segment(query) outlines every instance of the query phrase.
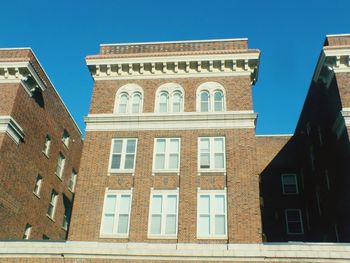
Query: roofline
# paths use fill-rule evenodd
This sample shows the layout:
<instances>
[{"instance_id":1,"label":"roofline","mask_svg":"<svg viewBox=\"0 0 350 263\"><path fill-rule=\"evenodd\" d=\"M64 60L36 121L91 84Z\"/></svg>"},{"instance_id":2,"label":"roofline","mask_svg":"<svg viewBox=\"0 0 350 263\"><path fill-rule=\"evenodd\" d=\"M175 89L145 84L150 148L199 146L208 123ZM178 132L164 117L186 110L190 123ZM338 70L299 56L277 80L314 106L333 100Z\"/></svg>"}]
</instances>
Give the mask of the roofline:
<instances>
[{"instance_id":1,"label":"roofline","mask_svg":"<svg viewBox=\"0 0 350 263\"><path fill-rule=\"evenodd\" d=\"M73 121L73 122L78 130L81 136L82 134L82 133L80 129L72 115L68 108L64 102L62 98L59 94L57 90L46 72L44 68L41 64L35 53L31 47L27 47L23 48L0 48L0 50L12 50L27 49L31 51L34 57L37 61L39 65L43 71L53 89L59 98L64 107L68 113L70 117Z\"/></svg>"},{"instance_id":2,"label":"roofline","mask_svg":"<svg viewBox=\"0 0 350 263\"><path fill-rule=\"evenodd\" d=\"M188 40L180 41L182 40L174 41L168 41L150 42L139 42L121 43L114 43L104 44L100 44L100 47L105 46L117 46L136 45L141 45L158 44L162 44L181 43L191 43L210 42L220 42L233 41L237 41L248 40L248 38L228 38L226 39L216 39L198 40Z\"/></svg>"},{"instance_id":3,"label":"roofline","mask_svg":"<svg viewBox=\"0 0 350 263\"><path fill-rule=\"evenodd\" d=\"M291 137L295 134L257 134L254 136L259 137Z\"/></svg>"},{"instance_id":4,"label":"roofline","mask_svg":"<svg viewBox=\"0 0 350 263\"><path fill-rule=\"evenodd\" d=\"M327 34L326 37L333 37L346 36L350 36L350 33L346 33L344 34Z\"/></svg>"}]
</instances>

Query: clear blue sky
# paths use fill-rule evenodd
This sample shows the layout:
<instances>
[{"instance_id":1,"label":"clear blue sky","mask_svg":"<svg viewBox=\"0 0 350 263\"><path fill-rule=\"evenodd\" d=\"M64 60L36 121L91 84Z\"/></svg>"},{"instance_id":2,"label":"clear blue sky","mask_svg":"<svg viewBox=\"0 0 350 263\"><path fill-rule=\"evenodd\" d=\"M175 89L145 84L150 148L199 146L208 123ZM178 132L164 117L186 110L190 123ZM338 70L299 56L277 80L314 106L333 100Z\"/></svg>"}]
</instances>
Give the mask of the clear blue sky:
<instances>
[{"instance_id":1,"label":"clear blue sky","mask_svg":"<svg viewBox=\"0 0 350 263\"><path fill-rule=\"evenodd\" d=\"M254 110L259 113L257 129L257 134L292 133L294 129L326 34L350 33L350 0L296 0L292 1L274 0L224 1L220 0L210 1L203 0L149 1L114 1L110 0L100 1L69 1L65 0L55 1L23 1L1 1L0 14L1 31L0 36L0 47L32 47L42 64L82 131L86 128L82 118L88 114L93 83L84 61L85 56L98 53L99 43L135 42L232 38L249 37L249 47L261 49L261 58L258 82L253 88Z\"/></svg>"}]
</instances>

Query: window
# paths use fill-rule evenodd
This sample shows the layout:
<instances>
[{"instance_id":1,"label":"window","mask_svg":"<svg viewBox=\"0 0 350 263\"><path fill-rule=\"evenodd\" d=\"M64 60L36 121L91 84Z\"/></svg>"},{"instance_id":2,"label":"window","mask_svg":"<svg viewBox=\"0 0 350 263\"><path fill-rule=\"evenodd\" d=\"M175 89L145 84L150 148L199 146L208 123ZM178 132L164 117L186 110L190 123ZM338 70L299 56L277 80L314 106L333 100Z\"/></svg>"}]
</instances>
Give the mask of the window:
<instances>
[{"instance_id":1,"label":"window","mask_svg":"<svg viewBox=\"0 0 350 263\"><path fill-rule=\"evenodd\" d=\"M286 209L285 212L286 224L287 230L287 234L303 234L303 225L302 221L301 210L299 209Z\"/></svg>"},{"instance_id":2,"label":"window","mask_svg":"<svg viewBox=\"0 0 350 263\"><path fill-rule=\"evenodd\" d=\"M71 175L68 185L68 189L72 192L74 192L76 181L77 174L73 169Z\"/></svg>"},{"instance_id":3,"label":"window","mask_svg":"<svg viewBox=\"0 0 350 263\"><path fill-rule=\"evenodd\" d=\"M62 141L67 148L69 144L69 142L70 136L68 132L66 131L68 130L64 130L62 137Z\"/></svg>"},{"instance_id":4,"label":"window","mask_svg":"<svg viewBox=\"0 0 350 263\"><path fill-rule=\"evenodd\" d=\"M282 180L282 184L283 194L298 194L298 190L297 177L295 174L282 174L281 178Z\"/></svg>"},{"instance_id":5,"label":"window","mask_svg":"<svg viewBox=\"0 0 350 263\"><path fill-rule=\"evenodd\" d=\"M61 179L62 178L65 162L65 158L61 152L58 157L57 165L55 174Z\"/></svg>"},{"instance_id":6,"label":"window","mask_svg":"<svg viewBox=\"0 0 350 263\"><path fill-rule=\"evenodd\" d=\"M198 142L198 151L199 153L198 160L199 167L197 168L201 171L217 171L221 172L225 170L225 137L199 137Z\"/></svg>"},{"instance_id":7,"label":"window","mask_svg":"<svg viewBox=\"0 0 350 263\"><path fill-rule=\"evenodd\" d=\"M110 171L111 173L130 172L134 172L136 155L137 143L137 139L133 138L126 138L124 139L113 139L112 142L111 156L110 167Z\"/></svg>"},{"instance_id":8,"label":"window","mask_svg":"<svg viewBox=\"0 0 350 263\"><path fill-rule=\"evenodd\" d=\"M180 142L180 138L157 138L155 139L154 154L154 159L153 170L156 171L172 171L176 172L179 171L179 166Z\"/></svg>"},{"instance_id":9,"label":"window","mask_svg":"<svg viewBox=\"0 0 350 263\"><path fill-rule=\"evenodd\" d=\"M68 226L70 219L72 206L71 202L67 197L66 195L62 194L63 200L64 211L62 223L62 228L67 231L68 230Z\"/></svg>"},{"instance_id":10,"label":"window","mask_svg":"<svg viewBox=\"0 0 350 263\"><path fill-rule=\"evenodd\" d=\"M41 187L43 178L41 177L43 176L38 175L36 178L36 180L35 185L33 193L37 196L39 197L40 195Z\"/></svg>"},{"instance_id":11,"label":"window","mask_svg":"<svg viewBox=\"0 0 350 263\"><path fill-rule=\"evenodd\" d=\"M226 206L227 208L226 199L226 189L224 190L198 190L197 211L197 238L227 238L227 217Z\"/></svg>"},{"instance_id":12,"label":"window","mask_svg":"<svg viewBox=\"0 0 350 263\"><path fill-rule=\"evenodd\" d=\"M184 92L183 88L179 85L175 83L167 83L160 86L157 91L156 94L155 112L164 113L175 113L182 112L184 107L183 106L183 96Z\"/></svg>"},{"instance_id":13,"label":"window","mask_svg":"<svg viewBox=\"0 0 350 263\"><path fill-rule=\"evenodd\" d=\"M143 91L141 87L135 84L126 84L118 89L118 91L116 95L116 101L115 103L114 112L120 114L135 114L140 113L142 112L143 100Z\"/></svg>"},{"instance_id":14,"label":"window","mask_svg":"<svg viewBox=\"0 0 350 263\"><path fill-rule=\"evenodd\" d=\"M323 143L323 139L322 130L320 126L319 125L317 130L318 132L318 136L320 145L324 144Z\"/></svg>"},{"instance_id":15,"label":"window","mask_svg":"<svg viewBox=\"0 0 350 263\"><path fill-rule=\"evenodd\" d=\"M159 238L166 237L170 238L172 237L176 238L177 234L178 208L178 190L153 190L152 188L151 194L149 224L148 236L151 238Z\"/></svg>"},{"instance_id":16,"label":"window","mask_svg":"<svg viewBox=\"0 0 350 263\"><path fill-rule=\"evenodd\" d=\"M103 212L101 228L100 235L103 237L128 237L130 220L130 215L132 199L132 190L108 190L105 196Z\"/></svg>"},{"instance_id":17,"label":"window","mask_svg":"<svg viewBox=\"0 0 350 263\"><path fill-rule=\"evenodd\" d=\"M45 140L44 147L42 152L48 157L49 155L51 143L51 139L49 135L46 135Z\"/></svg>"},{"instance_id":18,"label":"window","mask_svg":"<svg viewBox=\"0 0 350 263\"><path fill-rule=\"evenodd\" d=\"M197 111L200 112L221 112L225 110L225 91L224 87L220 84L215 82L207 82L200 85L197 90Z\"/></svg>"},{"instance_id":19,"label":"window","mask_svg":"<svg viewBox=\"0 0 350 263\"><path fill-rule=\"evenodd\" d=\"M50 240L50 239L47 235L43 234L42 239L45 240Z\"/></svg>"},{"instance_id":20,"label":"window","mask_svg":"<svg viewBox=\"0 0 350 263\"><path fill-rule=\"evenodd\" d=\"M23 236L23 240L28 240L30 237L31 230L32 226L30 224L26 224L25 229Z\"/></svg>"},{"instance_id":21,"label":"window","mask_svg":"<svg viewBox=\"0 0 350 263\"><path fill-rule=\"evenodd\" d=\"M310 163L312 171L315 171L315 161L316 157L315 159L315 154L313 145L311 145L309 149L310 151Z\"/></svg>"},{"instance_id":22,"label":"window","mask_svg":"<svg viewBox=\"0 0 350 263\"><path fill-rule=\"evenodd\" d=\"M55 212L57 201L58 195L56 191L52 189L51 196L48 209L47 215L52 219L54 219Z\"/></svg>"}]
</instances>

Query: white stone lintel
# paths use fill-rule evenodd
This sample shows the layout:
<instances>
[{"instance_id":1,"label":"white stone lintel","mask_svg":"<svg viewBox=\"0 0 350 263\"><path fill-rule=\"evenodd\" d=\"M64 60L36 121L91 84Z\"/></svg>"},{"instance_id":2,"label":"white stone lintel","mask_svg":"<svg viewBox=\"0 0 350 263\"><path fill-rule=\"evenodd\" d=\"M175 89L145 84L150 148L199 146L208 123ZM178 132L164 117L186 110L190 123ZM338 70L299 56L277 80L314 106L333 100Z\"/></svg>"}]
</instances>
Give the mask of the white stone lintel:
<instances>
[{"instance_id":1,"label":"white stone lintel","mask_svg":"<svg viewBox=\"0 0 350 263\"><path fill-rule=\"evenodd\" d=\"M17 144L19 144L24 138L24 132L20 125L10 116L0 116L0 133L5 133Z\"/></svg>"}]
</instances>

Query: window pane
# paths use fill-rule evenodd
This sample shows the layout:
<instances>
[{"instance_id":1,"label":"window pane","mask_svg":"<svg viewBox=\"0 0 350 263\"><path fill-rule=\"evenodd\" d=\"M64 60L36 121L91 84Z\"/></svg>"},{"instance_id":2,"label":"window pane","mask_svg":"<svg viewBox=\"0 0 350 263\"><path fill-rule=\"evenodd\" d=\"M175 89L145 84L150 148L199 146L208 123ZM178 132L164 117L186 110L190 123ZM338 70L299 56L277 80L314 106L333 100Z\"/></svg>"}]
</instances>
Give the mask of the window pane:
<instances>
[{"instance_id":1,"label":"window pane","mask_svg":"<svg viewBox=\"0 0 350 263\"><path fill-rule=\"evenodd\" d=\"M224 154L220 153L216 153L218 154L215 154L215 168L224 168Z\"/></svg>"},{"instance_id":2,"label":"window pane","mask_svg":"<svg viewBox=\"0 0 350 263\"><path fill-rule=\"evenodd\" d=\"M167 215L166 223L165 234L176 234L176 215Z\"/></svg>"},{"instance_id":3,"label":"window pane","mask_svg":"<svg viewBox=\"0 0 350 263\"><path fill-rule=\"evenodd\" d=\"M180 104L178 103L173 103L173 112L180 112L181 108Z\"/></svg>"},{"instance_id":4,"label":"window pane","mask_svg":"<svg viewBox=\"0 0 350 263\"><path fill-rule=\"evenodd\" d=\"M215 107L215 111L222 111L223 109L223 95L221 91L217 91L217 93L216 91L214 95Z\"/></svg>"},{"instance_id":5,"label":"window pane","mask_svg":"<svg viewBox=\"0 0 350 263\"><path fill-rule=\"evenodd\" d=\"M209 152L209 138L201 138L200 141L200 151L203 152Z\"/></svg>"},{"instance_id":6,"label":"window pane","mask_svg":"<svg viewBox=\"0 0 350 263\"><path fill-rule=\"evenodd\" d=\"M177 196L175 195L169 195L167 199L167 213L170 214L176 214L177 206Z\"/></svg>"},{"instance_id":7,"label":"window pane","mask_svg":"<svg viewBox=\"0 0 350 263\"><path fill-rule=\"evenodd\" d=\"M209 94L206 92L202 92L200 95L200 102L201 100L200 107L201 105L200 110L202 112L208 112L209 110Z\"/></svg>"},{"instance_id":8,"label":"window pane","mask_svg":"<svg viewBox=\"0 0 350 263\"><path fill-rule=\"evenodd\" d=\"M300 222L289 222L288 225L288 229L290 233L301 233L302 231L302 227Z\"/></svg>"},{"instance_id":9,"label":"window pane","mask_svg":"<svg viewBox=\"0 0 350 263\"><path fill-rule=\"evenodd\" d=\"M169 168L172 169L177 169L178 167L178 154L170 154L169 161Z\"/></svg>"},{"instance_id":10,"label":"window pane","mask_svg":"<svg viewBox=\"0 0 350 263\"><path fill-rule=\"evenodd\" d=\"M124 94L120 96L118 108L118 113L126 113L127 104L128 98L126 94Z\"/></svg>"},{"instance_id":11,"label":"window pane","mask_svg":"<svg viewBox=\"0 0 350 263\"><path fill-rule=\"evenodd\" d=\"M134 165L134 156L136 155L132 154L127 154L125 157L125 167L123 168L128 169L133 169Z\"/></svg>"},{"instance_id":12,"label":"window pane","mask_svg":"<svg viewBox=\"0 0 350 263\"><path fill-rule=\"evenodd\" d=\"M128 230L128 216L129 218L128 214L124 215L119 215L118 229L117 230L118 234L127 234Z\"/></svg>"},{"instance_id":13,"label":"window pane","mask_svg":"<svg viewBox=\"0 0 350 263\"><path fill-rule=\"evenodd\" d=\"M175 93L173 97L173 112L180 112L181 102L182 99L180 94L179 93Z\"/></svg>"},{"instance_id":14,"label":"window pane","mask_svg":"<svg viewBox=\"0 0 350 263\"><path fill-rule=\"evenodd\" d=\"M214 147L215 152L223 153L224 151L224 142L223 138L215 138L214 141L215 149Z\"/></svg>"},{"instance_id":15,"label":"window pane","mask_svg":"<svg viewBox=\"0 0 350 263\"><path fill-rule=\"evenodd\" d=\"M288 211L287 214L288 221L300 221L300 217L299 210L294 210L296 211Z\"/></svg>"},{"instance_id":16,"label":"window pane","mask_svg":"<svg viewBox=\"0 0 350 263\"><path fill-rule=\"evenodd\" d=\"M179 151L179 139L170 139L170 152L174 153L178 153Z\"/></svg>"},{"instance_id":17,"label":"window pane","mask_svg":"<svg viewBox=\"0 0 350 263\"><path fill-rule=\"evenodd\" d=\"M218 214L225 214L225 197L222 195L216 195L215 198L215 211L216 209L215 213Z\"/></svg>"},{"instance_id":18,"label":"window pane","mask_svg":"<svg viewBox=\"0 0 350 263\"><path fill-rule=\"evenodd\" d=\"M162 212L162 196L160 195L154 195L152 199L152 214L161 214Z\"/></svg>"},{"instance_id":19,"label":"window pane","mask_svg":"<svg viewBox=\"0 0 350 263\"><path fill-rule=\"evenodd\" d=\"M168 112L168 95L166 93L162 93L160 96L159 109L160 112Z\"/></svg>"},{"instance_id":20,"label":"window pane","mask_svg":"<svg viewBox=\"0 0 350 263\"><path fill-rule=\"evenodd\" d=\"M112 155L112 161L111 168L114 169L120 169L120 167L121 155L117 154L119 155Z\"/></svg>"},{"instance_id":21,"label":"window pane","mask_svg":"<svg viewBox=\"0 0 350 263\"><path fill-rule=\"evenodd\" d=\"M200 156L200 168L210 168L210 157L209 153L202 153Z\"/></svg>"},{"instance_id":22,"label":"window pane","mask_svg":"<svg viewBox=\"0 0 350 263\"><path fill-rule=\"evenodd\" d=\"M199 219L199 233L201 236L205 236L210 235L210 216L203 216L201 215Z\"/></svg>"},{"instance_id":23,"label":"window pane","mask_svg":"<svg viewBox=\"0 0 350 263\"><path fill-rule=\"evenodd\" d=\"M108 214L114 214L115 212L116 202L117 196L113 195L107 195L105 207L105 213Z\"/></svg>"},{"instance_id":24,"label":"window pane","mask_svg":"<svg viewBox=\"0 0 350 263\"><path fill-rule=\"evenodd\" d=\"M161 215L152 215L151 224L151 234L160 234L161 232Z\"/></svg>"},{"instance_id":25,"label":"window pane","mask_svg":"<svg viewBox=\"0 0 350 263\"><path fill-rule=\"evenodd\" d=\"M156 154L155 165L155 169L164 169L165 167L165 154Z\"/></svg>"},{"instance_id":26,"label":"window pane","mask_svg":"<svg viewBox=\"0 0 350 263\"><path fill-rule=\"evenodd\" d=\"M283 182L286 184L295 184L296 182L296 176L294 175L283 175Z\"/></svg>"},{"instance_id":27,"label":"window pane","mask_svg":"<svg viewBox=\"0 0 350 263\"><path fill-rule=\"evenodd\" d=\"M209 214L210 212L210 196L208 195L202 195L200 196L199 213L202 214Z\"/></svg>"},{"instance_id":28,"label":"window pane","mask_svg":"<svg viewBox=\"0 0 350 263\"><path fill-rule=\"evenodd\" d=\"M164 139L157 139L156 144L157 153L163 153L165 152L165 148L166 140Z\"/></svg>"},{"instance_id":29,"label":"window pane","mask_svg":"<svg viewBox=\"0 0 350 263\"><path fill-rule=\"evenodd\" d=\"M129 214L130 200L131 199L130 195L122 195L120 200L120 204L119 213L122 214Z\"/></svg>"},{"instance_id":30,"label":"window pane","mask_svg":"<svg viewBox=\"0 0 350 263\"><path fill-rule=\"evenodd\" d=\"M113 230L114 222L114 217L115 219L114 215L106 215L104 216L103 227L103 233L105 233L112 234Z\"/></svg>"},{"instance_id":31,"label":"window pane","mask_svg":"<svg viewBox=\"0 0 350 263\"><path fill-rule=\"evenodd\" d=\"M127 143L127 147L126 152L129 153L135 153L136 140L134 139L130 140L128 140Z\"/></svg>"},{"instance_id":32,"label":"window pane","mask_svg":"<svg viewBox=\"0 0 350 263\"><path fill-rule=\"evenodd\" d=\"M215 218L215 234L218 235L225 235L225 216L223 215L216 215Z\"/></svg>"},{"instance_id":33,"label":"window pane","mask_svg":"<svg viewBox=\"0 0 350 263\"><path fill-rule=\"evenodd\" d=\"M132 106L132 113L138 113L140 110L140 103L141 99L140 95L136 94L138 95L134 95L133 97Z\"/></svg>"},{"instance_id":34,"label":"window pane","mask_svg":"<svg viewBox=\"0 0 350 263\"><path fill-rule=\"evenodd\" d=\"M121 153L122 151L122 140L114 140L113 143L113 153Z\"/></svg>"}]
</instances>

